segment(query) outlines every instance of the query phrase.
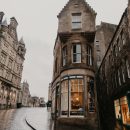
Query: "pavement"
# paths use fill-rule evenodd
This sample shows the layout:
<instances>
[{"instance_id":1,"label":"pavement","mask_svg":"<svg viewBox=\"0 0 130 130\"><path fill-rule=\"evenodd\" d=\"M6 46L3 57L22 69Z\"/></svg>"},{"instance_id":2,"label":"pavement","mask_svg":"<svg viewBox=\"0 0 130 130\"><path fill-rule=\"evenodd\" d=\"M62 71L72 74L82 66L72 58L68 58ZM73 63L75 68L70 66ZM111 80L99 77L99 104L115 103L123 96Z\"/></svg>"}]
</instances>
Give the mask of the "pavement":
<instances>
[{"instance_id":1,"label":"pavement","mask_svg":"<svg viewBox=\"0 0 130 130\"><path fill-rule=\"evenodd\" d=\"M51 113L47 112L46 108L23 108L19 109L15 109L5 110L0 110L0 130L32 130L32 128L26 123L28 122L30 124L37 130L53 130L53 126L52 124L54 123L51 123L50 114ZM25 121L27 120L27 122Z\"/></svg>"}]
</instances>

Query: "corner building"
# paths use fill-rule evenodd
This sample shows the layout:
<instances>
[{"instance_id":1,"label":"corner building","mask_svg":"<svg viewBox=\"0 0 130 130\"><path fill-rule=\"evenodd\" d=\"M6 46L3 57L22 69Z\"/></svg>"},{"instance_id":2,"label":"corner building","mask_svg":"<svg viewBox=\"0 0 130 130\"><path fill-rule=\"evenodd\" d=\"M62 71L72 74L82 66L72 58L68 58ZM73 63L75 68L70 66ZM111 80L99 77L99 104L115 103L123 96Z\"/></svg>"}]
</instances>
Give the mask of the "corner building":
<instances>
[{"instance_id":1,"label":"corner building","mask_svg":"<svg viewBox=\"0 0 130 130\"><path fill-rule=\"evenodd\" d=\"M57 37L55 42L54 53L53 80L51 84L52 96L52 114L59 119L63 118L67 119L73 117L72 119L76 118L80 120L80 118L88 120L92 119L93 129L96 130L97 123L96 122L97 117L96 100L95 83L94 78L95 74L94 67L93 62L94 64L94 50L95 28L95 24L96 14L94 10L83 0L70 0L64 7L58 16L58 20L59 20Z\"/></svg>"}]
</instances>

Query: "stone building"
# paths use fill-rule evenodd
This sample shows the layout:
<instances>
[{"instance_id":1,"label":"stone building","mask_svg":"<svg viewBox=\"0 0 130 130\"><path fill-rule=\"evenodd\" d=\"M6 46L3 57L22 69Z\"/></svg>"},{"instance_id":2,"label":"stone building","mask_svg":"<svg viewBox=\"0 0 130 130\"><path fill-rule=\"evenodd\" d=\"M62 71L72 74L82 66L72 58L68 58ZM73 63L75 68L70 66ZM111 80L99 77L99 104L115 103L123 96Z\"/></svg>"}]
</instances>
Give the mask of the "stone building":
<instances>
[{"instance_id":1,"label":"stone building","mask_svg":"<svg viewBox=\"0 0 130 130\"><path fill-rule=\"evenodd\" d=\"M4 12L0 12L0 108L15 108L17 104L17 96L19 91L21 80L23 67L23 63L25 59L25 52L26 54L25 44L23 40L22 38L19 42L17 35L17 29L18 23L14 17L13 16L10 20L10 25L9 23L8 25L6 20L3 21Z\"/></svg>"},{"instance_id":2,"label":"stone building","mask_svg":"<svg viewBox=\"0 0 130 130\"><path fill-rule=\"evenodd\" d=\"M28 107L29 105L30 98L31 96L30 97L29 84L28 83L24 81L25 82L21 83L21 87L22 99L21 106L24 107Z\"/></svg>"},{"instance_id":3,"label":"stone building","mask_svg":"<svg viewBox=\"0 0 130 130\"><path fill-rule=\"evenodd\" d=\"M122 124L126 126L130 125L130 74L130 3L129 1L128 7L123 14L114 34L111 40L100 67L99 68L97 75L97 94L99 106L100 123L102 127L102 130L112 130L116 129L114 128L120 126L116 124Z\"/></svg>"},{"instance_id":4,"label":"stone building","mask_svg":"<svg viewBox=\"0 0 130 130\"><path fill-rule=\"evenodd\" d=\"M39 107L40 106L40 102L39 97L35 96L32 97L33 103L33 107Z\"/></svg>"},{"instance_id":5,"label":"stone building","mask_svg":"<svg viewBox=\"0 0 130 130\"><path fill-rule=\"evenodd\" d=\"M94 46L95 54L94 52L95 56L94 55L95 59L95 63L96 71L100 65L103 58L110 42L113 36L116 29L117 25L112 24L104 22L101 22L101 24L96 26L96 33Z\"/></svg>"},{"instance_id":6,"label":"stone building","mask_svg":"<svg viewBox=\"0 0 130 130\"><path fill-rule=\"evenodd\" d=\"M84 126L84 129L89 128L95 130L97 129L97 114L95 86L95 82L94 77L95 77L94 62L94 48L95 30L96 32L95 25L96 13L88 4L85 0L69 0L69 1L58 15L58 20L59 20L57 37L55 42L54 51L53 79L51 85L52 95L52 115L54 115L55 119L61 123L62 119L67 122L74 124L74 126L79 125ZM77 119L77 124L73 122Z\"/></svg>"}]
</instances>

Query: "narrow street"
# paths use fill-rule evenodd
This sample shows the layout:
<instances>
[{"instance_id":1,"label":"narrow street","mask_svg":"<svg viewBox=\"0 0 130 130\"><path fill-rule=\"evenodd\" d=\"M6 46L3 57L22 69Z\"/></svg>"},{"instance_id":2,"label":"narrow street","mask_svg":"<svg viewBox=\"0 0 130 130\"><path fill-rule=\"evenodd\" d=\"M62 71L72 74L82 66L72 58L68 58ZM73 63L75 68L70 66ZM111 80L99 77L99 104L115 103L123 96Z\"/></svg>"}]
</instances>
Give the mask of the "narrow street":
<instances>
[{"instance_id":1,"label":"narrow street","mask_svg":"<svg viewBox=\"0 0 130 130\"><path fill-rule=\"evenodd\" d=\"M47 108L23 108L19 109L4 110L0 110L0 130L32 130L32 128L28 126L25 120L26 119L30 125L32 125L35 129L40 130L52 130L50 123L50 116L46 109Z\"/></svg>"}]
</instances>

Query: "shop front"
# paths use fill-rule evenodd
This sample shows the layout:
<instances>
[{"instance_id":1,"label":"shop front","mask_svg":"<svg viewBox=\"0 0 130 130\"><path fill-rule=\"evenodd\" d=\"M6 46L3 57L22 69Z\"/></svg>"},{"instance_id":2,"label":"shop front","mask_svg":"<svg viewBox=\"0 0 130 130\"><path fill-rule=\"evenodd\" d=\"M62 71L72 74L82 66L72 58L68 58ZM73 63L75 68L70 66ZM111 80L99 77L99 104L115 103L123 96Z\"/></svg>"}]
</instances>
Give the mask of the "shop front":
<instances>
[{"instance_id":1,"label":"shop front","mask_svg":"<svg viewBox=\"0 0 130 130\"><path fill-rule=\"evenodd\" d=\"M61 79L55 86L53 90L52 91L52 115L59 117L83 117L87 115L89 113L95 113L95 100L94 85L94 81L92 77L88 77L82 76L72 75L74 76L66 76L62 78Z\"/></svg>"},{"instance_id":2,"label":"shop front","mask_svg":"<svg viewBox=\"0 0 130 130\"><path fill-rule=\"evenodd\" d=\"M81 78L77 78L67 79L63 80L61 84L61 102L62 100L61 105L61 116L83 116L84 114L84 83L83 83L84 81L82 77Z\"/></svg>"},{"instance_id":3,"label":"shop front","mask_svg":"<svg viewBox=\"0 0 130 130\"><path fill-rule=\"evenodd\" d=\"M124 124L125 125L130 126L130 111L129 104L130 102L129 101L130 95L129 94L127 95L122 97L114 101L115 108L115 112L116 118L119 122Z\"/></svg>"}]
</instances>

